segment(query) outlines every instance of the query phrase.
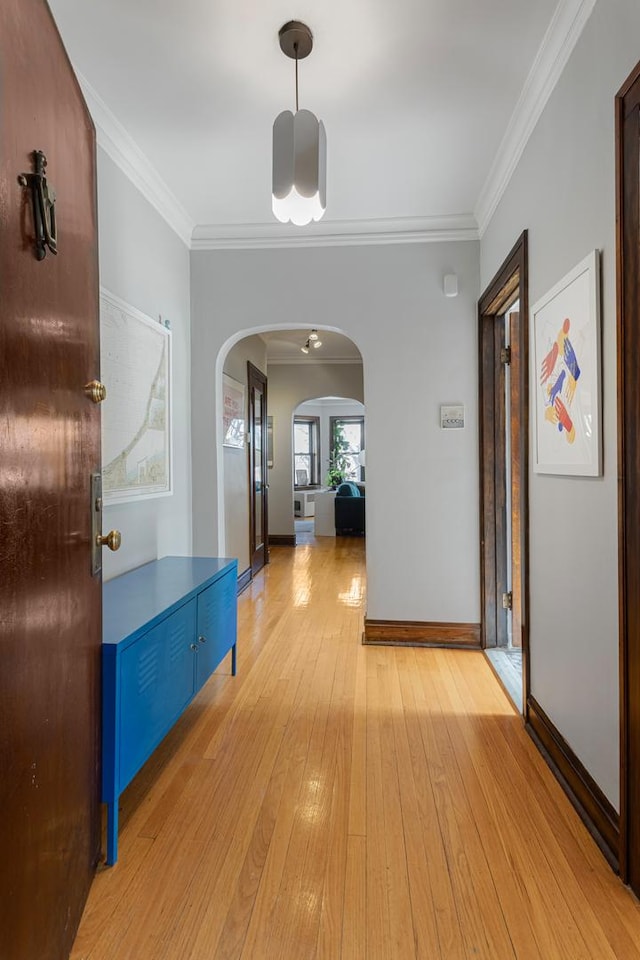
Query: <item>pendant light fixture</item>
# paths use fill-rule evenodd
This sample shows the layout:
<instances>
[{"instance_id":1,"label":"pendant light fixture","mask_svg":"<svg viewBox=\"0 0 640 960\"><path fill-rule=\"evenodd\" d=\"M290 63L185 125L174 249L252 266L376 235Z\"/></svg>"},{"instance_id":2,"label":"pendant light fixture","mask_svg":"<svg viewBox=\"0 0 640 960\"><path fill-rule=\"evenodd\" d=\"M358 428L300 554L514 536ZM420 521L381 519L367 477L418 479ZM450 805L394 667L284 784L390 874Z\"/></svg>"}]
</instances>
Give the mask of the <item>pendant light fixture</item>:
<instances>
[{"instance_id":1,"label":"pendant light fixture","mask_svg":"<svg viewBox=\"0 0 640 960\"><path fill-rule=\"evenodd\" d=\"M307 57L313 48L313 36L309 27L298 21L289 21L279 31L280 46L284 54L295 61L296 113L286 110L279 114L273 125L272 207L275 218L284 223L289 222L301 226L321 219L326 209L326 136L324 126L309 110L300 110L298 104L298 61Z\"/></svg>"}]
</instances>

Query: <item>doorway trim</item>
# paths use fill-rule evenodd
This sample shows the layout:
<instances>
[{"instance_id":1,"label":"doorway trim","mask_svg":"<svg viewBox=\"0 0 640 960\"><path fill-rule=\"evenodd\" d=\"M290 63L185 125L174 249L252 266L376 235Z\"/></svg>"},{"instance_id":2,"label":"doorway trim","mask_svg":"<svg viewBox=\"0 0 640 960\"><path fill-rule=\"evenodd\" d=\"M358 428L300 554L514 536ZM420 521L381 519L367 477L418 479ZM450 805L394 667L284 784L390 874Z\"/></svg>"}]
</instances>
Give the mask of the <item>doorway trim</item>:
<instances>
[{"instance_id":1,"label":"doorway trim","mask_svg":"<svg viewBox=\"0 0 640 960\"><path fill-rule=\"evenodd\" d=\"M249 444L248 468L249 474L249 509L250 543L249 547L251 575L255 576L269 561L268 504L268 477L266 436L267 400L267 376L249 361L247 361ZM261 418L265 428L261 432L260 449L257 450L254 426L255 418L255 396L257 391L262 395ZM256 458L258 454L260 458L259 462L261 481L260 491L256 491L255 477L256 473ZM256 503L257 497L261 497L261 509L259 513L261 519L260 530L257 529L256 518L258 514Z\"/></svg>"},{"instance_id":2,"label":"doorway trim","mask_svg":"<svg viewBox=\"0 0 640 960\"><path fill-rule=\"evenodd\" d=\"M495 373L500 369L500 352L504 344L504 328L497 321L513 301L514 293L518 290L520 305L518 348L519 365L517 413L520 427L518 456L520 476L518 504L519 518L518 529L513 531L514 554L518 549L520 559L517 589L520 599L520 639L523 661L523 710L525 722L528 718L529 675L528 486L528 237L525 229L480 299L478 304L479 342L479 423L480 469L479 474L480 522L481 645L484 650L495 645L499 615L498 596L506 571L500 558L506 557L506 532L497 506L505 496L505 448L504 423L497 431L495 424L496 398L500 386Z\"/></svg>"},{"instance_id":3,"label":"doorway trim","mask_svg":"<svg viewBox=\"0 0 640 960\"><path fill-rule=\"evenodd\" d=\"M622 878L640 895L640 708L640 603L636 586L640 575L640 491L637 465L640 448L640 386L636 370L640 339L640 254L638 250L638 237L640 229L638 170L640 163L640 63L618 93L615 101L616 137L617 310L618 444L619 594L620 696L620 816L619 865Z\"/></svg>"}]
</instances>

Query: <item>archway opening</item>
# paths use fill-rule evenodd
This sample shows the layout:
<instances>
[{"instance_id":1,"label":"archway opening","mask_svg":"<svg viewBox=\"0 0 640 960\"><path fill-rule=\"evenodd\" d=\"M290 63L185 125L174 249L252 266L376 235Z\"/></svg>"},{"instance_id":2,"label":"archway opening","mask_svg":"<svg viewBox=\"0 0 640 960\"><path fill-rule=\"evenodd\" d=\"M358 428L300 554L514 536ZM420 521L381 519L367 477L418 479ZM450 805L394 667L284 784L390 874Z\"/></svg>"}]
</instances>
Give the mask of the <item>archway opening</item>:
<instances>
[{"instance_id":1,"label":"archway opening","mask_svg":"<svg viewBox=\"0 0 640 960\"><path fill-rule=\"evenodd\" d=\"M316 538L341 535L365 536L365 482L366 460L365 444L366 432L364 403L349 397L327 396L310 399L298 405L293 412L293 453L292 476L294 519L296 542L314 543ZM337 492L345 482L350 486L342 489L342 494L357 495L363 502L335 502Z\"/></svg>"},{"instance_id":2,"label":"archway opening","mask_svg":"<svg viewBox=\"0 0 640 960\"><path fill-rule=\"evenodd\" d=\"M216 363L216 394L219 413L216 424L216 451L218 486L218 542L221 555L239 557L239 575L247 582L251 580L250 543L251 519L249 505L252 486L258 482L249 470L251 444L260 431L259 444L266 450L266 485L268 492L268 543L273 546L296 546L294 487L328 488L331 430L330 416L363 416L364 392L363 359L357 344L333 327L308 328L283 324L277 328L256 327L239 333L228 341L221 350ZM301 405L319 399L324 402L326 426L318 435L314 477L309 469L306 477L295 483L294 413ZM267 403L263 421L251 433L248 429L248 363L261 370L267 378ZM244 443L230 446L226 439L228 424L225 420L225 405L230 386L242 402L245 422ZM358 463L358 482L363 483L364 465ZM319 347L313 346L312 333L320 343ZM335 402L330 412L328 398Z\"/></svg>"}]
</instances>

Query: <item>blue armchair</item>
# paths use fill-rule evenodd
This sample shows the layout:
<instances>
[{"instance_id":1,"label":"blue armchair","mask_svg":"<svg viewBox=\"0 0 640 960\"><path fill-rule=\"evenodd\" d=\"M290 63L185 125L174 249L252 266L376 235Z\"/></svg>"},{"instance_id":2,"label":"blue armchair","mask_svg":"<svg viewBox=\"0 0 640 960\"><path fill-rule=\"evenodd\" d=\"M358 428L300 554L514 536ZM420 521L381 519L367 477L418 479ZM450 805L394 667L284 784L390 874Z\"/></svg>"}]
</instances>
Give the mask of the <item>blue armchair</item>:
<instances>
[{"instance_id":1,"label":"blue armchair","mask_svg":"<svg viewBox=\"0 0 640 960\"><path fill-rule=\"evenodd\" d=\"M335 526L337 535L356 535L363 536L365 532L365 498L355 483L345 482L337 488L335 500Z\"/></svg>"}]
</instances>

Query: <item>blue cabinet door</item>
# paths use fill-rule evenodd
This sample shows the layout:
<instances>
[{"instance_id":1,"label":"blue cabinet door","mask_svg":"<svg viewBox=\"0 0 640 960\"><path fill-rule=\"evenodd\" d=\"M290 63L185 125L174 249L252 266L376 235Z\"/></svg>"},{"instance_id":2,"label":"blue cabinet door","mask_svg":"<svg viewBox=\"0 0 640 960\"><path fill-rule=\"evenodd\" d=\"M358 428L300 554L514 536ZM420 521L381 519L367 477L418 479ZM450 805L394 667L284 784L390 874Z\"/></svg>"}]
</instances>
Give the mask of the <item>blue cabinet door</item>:
<instances>
[{"instance_id":1,"label":"blue cabinet door","mask_svg":"<svg viewBox=\"0 0 640 960\"><path fill-rule=\"evenodd\" d=\"M237 630L237 580L234 568L198 595L197 604L198 649L196 675L196 690L200 689L235 643Z\"/></svg>"},{"instance_id":2,"label":"blue cabinet door","mask_svg":"<svg viewBox=\"0 0 640 960\"><path fill-rule=\"evenodd\" d=\"M192 599L125 650L121 658L120 676L121 688L120 773L119 784L122 791L171 727L194 694L194 641L196 617L196 600Z\"/></svg>"}]
</instances>

